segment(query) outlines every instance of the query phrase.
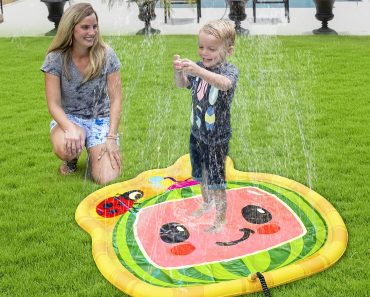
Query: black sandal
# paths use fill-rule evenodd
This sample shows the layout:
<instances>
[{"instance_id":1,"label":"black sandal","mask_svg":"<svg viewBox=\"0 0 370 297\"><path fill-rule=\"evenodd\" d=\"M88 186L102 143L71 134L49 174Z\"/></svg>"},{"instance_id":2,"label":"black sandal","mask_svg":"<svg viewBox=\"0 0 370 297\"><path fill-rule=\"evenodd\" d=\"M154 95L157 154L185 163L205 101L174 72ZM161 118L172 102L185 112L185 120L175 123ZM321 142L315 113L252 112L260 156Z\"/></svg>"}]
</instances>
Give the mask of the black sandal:
<instances>
[{"instance_id":1,"label":"black sandal","mask_svg":"<svg viewBox=\"0 0 370 297\"><path fill-rule=\"evenodd\" d=\"M73 173L76 172L77 168L77 164L78 160L77 158L70 161L63 161L62 165L60 166L59 170L62 175L68 175Z\"/></svg>"}]
</instances>

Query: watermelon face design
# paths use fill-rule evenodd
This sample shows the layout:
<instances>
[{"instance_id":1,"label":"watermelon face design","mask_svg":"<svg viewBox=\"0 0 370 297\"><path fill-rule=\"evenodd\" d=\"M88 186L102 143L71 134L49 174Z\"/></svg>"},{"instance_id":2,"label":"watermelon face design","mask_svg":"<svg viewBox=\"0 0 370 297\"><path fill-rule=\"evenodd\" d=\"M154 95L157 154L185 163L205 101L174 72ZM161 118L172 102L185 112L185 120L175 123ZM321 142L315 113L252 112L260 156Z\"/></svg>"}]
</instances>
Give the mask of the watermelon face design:
<instances>
[{"instance_id":1,"label":"watermelon face design","mask_svg":"<svg viewBox=\"0 0 370 297\"><path fill-rule=\"evenodd\" d=\"M202 202L200 185L190 179L191 170L189 156L185 155L169 168L144 172L134 179L105 187L93 193L81 202L76 212L76 221L92 236L94 260L102 273L112 284L130 296L195 296L212 297L241 295L262 290L260 283L251 281L251 276L257 272L263 273L269 287L293 281L316 273L333 265L345 251L348 237L346 228L340 216L330 203L312 190L294 181L274 175L255 173L245 173L235 170L230 159L226 161L227 195L227 222L222 231L217 233L208 233L203 230L213 224L215 210L195 219L191 214Z\"/></svg>"},{"instance_id":2,"label":"watermelon face design","mask_svg":"<svg viewBox=\"0 0 370 297\"><path fill-rule=\"evenodd\" d=\"M317 251L327 240L327 228L320 215L302 201L300 196L285 189L265 183L228 182L227 193L227 224L222 232L213 234L202 231L213 223L214 211L195 219L189 214L201 204L199 185L171 191L146 200L136 214L126 213L117 224L113 236L115 251L123 266L132 271L136 277L155 285L170 287L181 287L194 284L215 283L222 281L239 279L257 271L262 272L293 263Z\"/></svg>"},{"instance_id":3,"label":"watermelon face design","mask_svg":"<svg viewBox=\"0 0 370 297\"><path fill-rule=\"evenodd\" d=\"M227 224L221 233L208 233L203 231L207 226L212 224L215 213L215 210L199 218L195 218L190 215L193 209L199 208L200 196L184 199L164 202L142 209L138 214L134 225L134 229L137 235L137 242L142 252L148 256L148 260L154 265L161 268L180 268L235 259L272 248L303 236L306 232L304 225L285 203L269 193L254 187L243 187L227 191L227 203L228 207ZM148 225L150 225L153 232L148 232Z\"/></svg>"}]
</instances>

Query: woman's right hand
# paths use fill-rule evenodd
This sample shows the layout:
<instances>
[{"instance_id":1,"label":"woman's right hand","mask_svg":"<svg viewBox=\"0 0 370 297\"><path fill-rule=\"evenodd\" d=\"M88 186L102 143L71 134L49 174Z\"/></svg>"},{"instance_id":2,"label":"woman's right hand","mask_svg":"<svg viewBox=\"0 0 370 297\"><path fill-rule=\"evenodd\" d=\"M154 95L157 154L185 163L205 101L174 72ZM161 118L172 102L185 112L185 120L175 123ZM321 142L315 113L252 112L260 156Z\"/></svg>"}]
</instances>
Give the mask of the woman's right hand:
<instances>
[{"instance_id":1,"label":"woman's right hand","mask_svg":"<svg viewBox=\"0 0 370 297\"><path fill-rule=\"evenodd\" d=\"M84 136L80 128L79 130L75 125L71 125L68 129L64 131L65 144L65 148L68 155L70 155L74 157L80 154L83 148L84 142Z\"/></svg>"}]
</instances>

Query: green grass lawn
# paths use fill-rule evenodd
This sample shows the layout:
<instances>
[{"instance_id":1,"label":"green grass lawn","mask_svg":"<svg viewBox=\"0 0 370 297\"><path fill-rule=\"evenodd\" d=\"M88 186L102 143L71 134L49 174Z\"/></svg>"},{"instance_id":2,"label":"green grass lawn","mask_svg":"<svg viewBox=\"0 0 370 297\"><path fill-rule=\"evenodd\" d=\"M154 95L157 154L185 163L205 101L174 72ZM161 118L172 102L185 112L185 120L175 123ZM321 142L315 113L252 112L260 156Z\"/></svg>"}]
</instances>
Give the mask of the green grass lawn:
<instances>
[{"instance_id":1,"label":"green grass lawn","mask_svg":"<svg viewBox=\"0 0 370 297\"><path fill-rule=\"evenodd\" d=\"M334 266L323 272L302 280L271 289L273 297L308 296L369 296L369 219L370 137L370 37L303 36L299 37L253 37L238 39L235 54L230 60L240 69L240 78L232 109L233 137L231 141L230 155L237 170L273 173L295 180L312 188L332 203L344 219L349 233L349 243L346 253ZM77 225L74 219L76 207L86 196L99 188L84 177L86 153L80 160L77 175L61 177L57 171L60 161L52 154L49 139L49 116L45 102L43 76L40 70L50 38L0 38L0 127L1 135L0 158L0 296L125 296L101 276L92 258L90 236ZM176 89L173 83L172 56L176 54L197 60L197 42L195 36L160 36L148 39L133 37L104 38L117 52L122 62L123 98L123 114L120 128L122 153L124 161L123 172L116 182L132 178L145 170L167 167L188 151L190 105L190 91ZM264 296L260 293L248 296Z\"/></svg>"}]
</instances>

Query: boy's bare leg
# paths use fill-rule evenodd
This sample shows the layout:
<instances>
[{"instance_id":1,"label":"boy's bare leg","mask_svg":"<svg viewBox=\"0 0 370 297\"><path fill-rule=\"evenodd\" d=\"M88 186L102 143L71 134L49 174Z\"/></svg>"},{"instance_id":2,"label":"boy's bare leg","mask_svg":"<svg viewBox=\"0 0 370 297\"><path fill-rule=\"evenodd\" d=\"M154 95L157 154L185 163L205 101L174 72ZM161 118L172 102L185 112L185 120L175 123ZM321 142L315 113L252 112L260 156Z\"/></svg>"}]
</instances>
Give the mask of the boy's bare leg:
<instances>
[{"instance_id":1,"label":"boy's bare leg","mask_svg":"<svg viewBox=\"0 0 370 297\"><path fill-rule=\"evenodd\" d=\"M215 201L216 213L214 224L214 225L204 231L214 233L221 231L226 223L226 213L227 207L226 192L223 188L222 190L211 190L209 191L209 195L213 197L214 201Z\"/></svg>"},{"instance_id":2,"label":"boy's bare leg","mask_svg":"<svg viewBox=\"0 0 370 297\"><path fill-rule=\"evenodd\" d=\"M214 205L214 201L212 197L212 196L209 195L209 191L206 186L206 185L202 183L201 186L201 191L203 200L201 205L198 209L193 212L192 211L192 216L197 218L210 211L211 210L213 205Z\"/></svg>"}]
</instances>

